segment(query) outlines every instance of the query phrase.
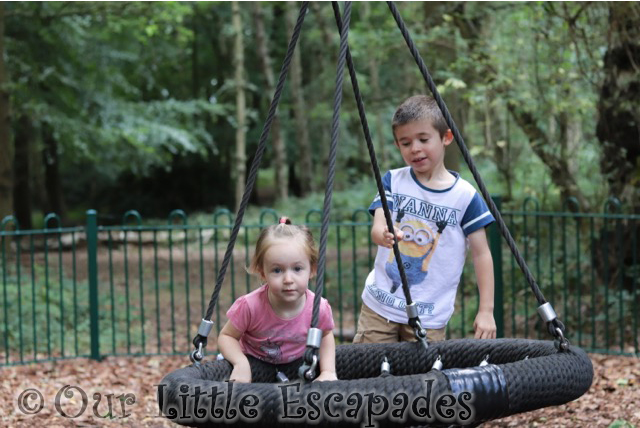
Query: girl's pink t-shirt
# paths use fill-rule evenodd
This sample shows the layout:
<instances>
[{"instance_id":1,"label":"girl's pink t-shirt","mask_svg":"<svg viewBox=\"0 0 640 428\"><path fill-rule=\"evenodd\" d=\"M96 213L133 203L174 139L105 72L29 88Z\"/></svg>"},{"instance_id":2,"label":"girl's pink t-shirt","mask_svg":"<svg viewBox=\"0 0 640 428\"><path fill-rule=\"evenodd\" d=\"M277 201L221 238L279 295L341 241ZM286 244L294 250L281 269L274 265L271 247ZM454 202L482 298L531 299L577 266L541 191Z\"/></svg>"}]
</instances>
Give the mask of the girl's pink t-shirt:
<instances>
[{"instance_id":1,"label":"girl's pink t-shirt","mask_svg":"<svg viewBox=\"0 0 640 428\"><path fill-rule=\"evenodd\" d=\"M315 294L307 289L305 306L299 315L291 319L283 319L278 317L273 310L268 299L268 285L266 284L256 290L237 299L226 314L228 318L237 330L244 332L239 341L243 352L265 361L275 364L287 363L302 357L305 351L308 331L310 327ZM333 330L334 326L331 307L326 299L322 298L320 306L318 328L324 332Z\"/></svg>"}]
</instances>

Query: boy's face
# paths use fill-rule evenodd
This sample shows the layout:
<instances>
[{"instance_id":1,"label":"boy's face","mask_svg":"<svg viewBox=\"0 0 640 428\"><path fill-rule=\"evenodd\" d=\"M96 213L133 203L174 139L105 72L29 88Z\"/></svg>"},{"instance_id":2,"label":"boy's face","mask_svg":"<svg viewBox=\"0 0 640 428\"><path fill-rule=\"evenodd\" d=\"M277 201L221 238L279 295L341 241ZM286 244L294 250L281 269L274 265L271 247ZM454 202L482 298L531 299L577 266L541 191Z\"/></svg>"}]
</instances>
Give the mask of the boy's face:
<instances>
[{"instance_id":1,"label":"boy's face","mask_svg":"<svg viewBox=\"0 0 640 428\"><path fill-rule=\"evenodd\" d=\"M429 119L422 119L397 126L394 133L396 146L398 147L405 163L412 168L416 175L425 174L430 174L435 171L444 164L445 147L451 143L453 138L449 129L442 138Z\"/></svg>"}]
</instances>

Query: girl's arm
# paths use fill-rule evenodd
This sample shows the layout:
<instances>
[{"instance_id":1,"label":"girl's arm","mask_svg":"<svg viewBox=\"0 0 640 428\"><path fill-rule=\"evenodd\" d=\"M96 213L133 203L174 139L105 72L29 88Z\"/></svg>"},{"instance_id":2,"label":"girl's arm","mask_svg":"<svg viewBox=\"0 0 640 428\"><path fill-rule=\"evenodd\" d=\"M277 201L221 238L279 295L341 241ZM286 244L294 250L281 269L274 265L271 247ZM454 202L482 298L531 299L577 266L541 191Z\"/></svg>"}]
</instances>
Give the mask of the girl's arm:
<instances>
[{"instance_id":1,"label":"girl's arm","mask_svg":"<svg viewBox=\"0 0 640 428\"><path fill-rule=\"evenodd\" d=\"M468 236L470 246L472 253L473 260L479 292L479 304L478 313L474 322L475 338L486 339L492 339L496 337L496 324L493 316L494 302L494 280L493 263L486 237L485 229L481 228Z\"/></svg>"},{"instance_id":2,"label":"girl's arm","mask_svg":"<svg viewBox=\"0 0 640 428\"><path fill-rule=\"evenodd\" d=\"M335 341L333 333L329 330L324 332L319 352L320 375L316 379L316 381L326 381L337 380L337 376L335 366Z\"/></svg>"},{"instance_id":3,"label":"girl's arm","mask_svg":"<svg viewBox=\"0 0 640 428\"><path fill-rule=\"evenodd\" d=\"M230 376L230 380L243 383L251 383L251 370L248 359L242 351L239 340L243 333L236 329L229 320L221 331L218 337L218 348L223 355L225 359L229 361L233 366L233 370Z\"/></svg>"}]
</instances>

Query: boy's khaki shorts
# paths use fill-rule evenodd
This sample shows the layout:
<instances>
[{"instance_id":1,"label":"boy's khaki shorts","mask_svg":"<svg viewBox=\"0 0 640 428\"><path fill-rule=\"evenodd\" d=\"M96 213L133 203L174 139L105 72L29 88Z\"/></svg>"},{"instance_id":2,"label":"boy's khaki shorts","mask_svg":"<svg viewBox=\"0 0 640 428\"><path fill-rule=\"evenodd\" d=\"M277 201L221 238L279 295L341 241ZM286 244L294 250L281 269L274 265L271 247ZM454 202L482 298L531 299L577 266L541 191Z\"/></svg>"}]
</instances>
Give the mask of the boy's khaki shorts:
<instances>
[{"instance_id":1,"label":"boy's khaki shorts","mask_svg":"<svg viewBox=\"0 0 640 428\"><path fill-rule=\"evenodd\" d=\"M412 327L407 324L397 323L386 319L375 312L363 303L362 306L356 333L352 343L392 343L406 341L416 341L415 333ZM427 329L427 342L435 342L445 340L446 326L440 329Z\"/></svg>"}]
</instances>

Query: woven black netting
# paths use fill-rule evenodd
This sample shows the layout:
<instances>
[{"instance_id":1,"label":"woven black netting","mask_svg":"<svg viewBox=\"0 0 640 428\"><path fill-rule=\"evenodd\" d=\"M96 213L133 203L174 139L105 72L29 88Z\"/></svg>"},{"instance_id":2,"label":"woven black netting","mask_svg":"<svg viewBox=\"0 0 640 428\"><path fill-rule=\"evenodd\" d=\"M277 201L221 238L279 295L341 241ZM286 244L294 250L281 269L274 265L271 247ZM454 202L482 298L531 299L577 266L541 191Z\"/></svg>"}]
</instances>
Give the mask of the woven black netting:
<instances>
[{"instance_id":1,"label":"woven black netting","mask_svg":"<svg viewBox=\"0 0 640 428\"><path fill-rule=\"evenodd\" d=\"M517 339L476 340L463 339L434 343L426 350L418 343L339 345L336 351L336 364L339 381L306 383L297 380L298 361L277 367L250 357L253 381L250 385L225 382L231 372L231 365L225 361L212 361L176 370L165 377L158 388L158 399L161 410L167 418L181 425L209 427L226 425L258 427L273 424L289 426L342 426L391 427L469 425L539 408L563 404L578 398L588 390L592 382L593 368L585 352L571 346L568 351L558 352L553 342ZM391 375L381 375L381 365L385 358L391 365ZM292 380L288 383L275 383L278 370ZM443 365L442 370L431 370L439 355ZM479 366L488 357L488 364Z\"/></svg>"}]
</instances>

